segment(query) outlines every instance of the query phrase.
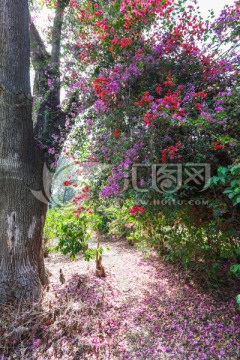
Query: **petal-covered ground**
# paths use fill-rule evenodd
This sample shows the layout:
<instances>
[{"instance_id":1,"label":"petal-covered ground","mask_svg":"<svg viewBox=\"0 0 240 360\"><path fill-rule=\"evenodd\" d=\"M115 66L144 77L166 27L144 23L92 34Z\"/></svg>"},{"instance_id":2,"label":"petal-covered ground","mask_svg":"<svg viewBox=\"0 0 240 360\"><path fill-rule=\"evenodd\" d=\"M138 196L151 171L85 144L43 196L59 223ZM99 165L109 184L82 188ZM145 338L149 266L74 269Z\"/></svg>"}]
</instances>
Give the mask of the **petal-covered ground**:
<instances>
[{"instance_id":1,"label":"petal-covered ground","mask_svg":"<svg viewBox=\"0 0 240 360\"><path fill-rule=\"evenodd\" d=\"M100 279L95 276L95 262L88 263L81 259L73 262L63 255L51 254L47 261L47 266L51 273L51 283L40 306L20 311L5 306L4 315L0 323L2 359L35 359L39 360L54 359L90 359L94 360L133 359L149 360L164 359L194 360L203 359L217 359L228 360L240 358L240 314L235 301L235 289L230 289L205 291L200 287L187 280L185 275L174 265L161 262L153 252L146 258L134 248L121 241L112 241L103 245L111 248L103 257L107 278ZM59 278L60 267L67 282L61 284Z\"/></svg>"}]
</instances>

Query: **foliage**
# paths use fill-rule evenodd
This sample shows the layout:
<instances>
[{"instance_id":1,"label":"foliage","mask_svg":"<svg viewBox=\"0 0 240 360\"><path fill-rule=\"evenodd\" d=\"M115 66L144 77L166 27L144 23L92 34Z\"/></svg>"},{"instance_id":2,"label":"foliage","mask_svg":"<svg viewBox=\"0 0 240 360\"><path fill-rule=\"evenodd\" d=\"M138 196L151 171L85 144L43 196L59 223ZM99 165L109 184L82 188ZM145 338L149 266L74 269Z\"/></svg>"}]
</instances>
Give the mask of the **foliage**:
<instances>
[{"instance_id":1,"label":"foliage","mask_svg":"<svg viewBox=\"0 0 240 360\"><path fill-rule=\"evenodd\" d=\"M44 231L44 237L50 240L55 238L58 242L57 246L53 247L52 250L58 250L65 254L70 254L70 259L75 259L78 252L86 249L87 243L89 236L87 233L86 220L86 215L82 214L80 217L76 217L73 213L73 208L69 206L68 207L58 208L53 208L48 211Z\"/></svg>"},{"instance_id":2,"label":"foliage","mask_svg":"<svg viewBox=\"0 0 240 360\"><path fill-rule=\"evenodd\" d=\"M237 165L225 167L219 167L218 170L218 176L213 177L211 180L212 185L216 185L220 183L220 184L226 189L222 192L227 195L228 198L232 200L234 206L240 203L240 164L237 164Z\"/></svg>"},{"instance_id":3,"label":"foliage","mask_svg":"<svg viewBox=\"0 0 240 360\"><path fill-rule=\"evenodd\" d=\"M88 261L95 258L97 253L102 255L103 251L102 247L95 249L88 248L88 242L91 237L98 229L102 235L108 233L109 227L109 218L99 210L93 213L88 209L86 212L83 207L76 209L73 204L69 204L64 207L56 207L49 209L44 229L44 234L45 246L57 242L57 245L48 247L48 249L54 251L59 251L65 255L69 254L72 260L76 259L76 255L82 250L84 253L84 258ZM74 198L72 202L80 200L75 198Z\"/></svg>"},{"instance_id":4,"label":"foliage","mask_svg":"<svg viewBox=\"0 0 240 360\"><path fill-rule=\"evenodd\" d=\"M73 99L66 123L66 129L73 129L63 150L65 156L74 160L81 170L82 162L91 166L92 162L106 165L87 178L88 196L82 196L82 183L75 199L75 215L92 212L92 225L98 228L105 222L104 231L120 236L124 234L131 242L140 241L153 245L169 260L181 259L186 266L209 266L217 270L224 259L233 261L238 244L240 231L239 174L239 90L239 57L238 53L239 17L238 5L226 6L217 20L212 13L207 21L203 20L196 7L196 1L148 1L144 2L124 0L111 3L71 0L65 26L73 29L64 47L65 61L65 82L67 89L67 100ZM205 183L193 181L186 170L193 163L197 166L204 164L211 166L211 178ZM182 179L163 171L170 163L179 173L182 168ZM153 173L154 166L157 171L157 163L163 166L158 176ZM135 168L136 164L142 164L142 168Z\"/></svg>"}]
</instances>

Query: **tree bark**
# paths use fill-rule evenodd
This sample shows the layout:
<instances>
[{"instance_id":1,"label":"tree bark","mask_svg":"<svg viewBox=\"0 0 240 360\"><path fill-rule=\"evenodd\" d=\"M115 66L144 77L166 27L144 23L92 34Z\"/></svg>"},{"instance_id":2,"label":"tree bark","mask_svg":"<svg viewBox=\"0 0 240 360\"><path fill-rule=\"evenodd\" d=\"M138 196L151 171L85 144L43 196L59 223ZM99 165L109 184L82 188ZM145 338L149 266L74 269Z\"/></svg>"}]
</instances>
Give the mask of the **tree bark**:
<instances>
[{"instance_id":1,"label":"tree bark","mask_svg":"<svg viewBox=\"0 0 240 360\"><path fill-rule=\"evenodd\" d=\"M41 294L41 285L46 282L42 249L42 231L45 219L46 206L32 195L31 190L42 190L42 160L36 149L33 132L32 113L32 101L30 93L30 71L29 66L30 52L28 0L1 0L0 7L0 189L1 193L0 202L0 303L21 298L38 299Z\"/></svg>"}]
</instances>

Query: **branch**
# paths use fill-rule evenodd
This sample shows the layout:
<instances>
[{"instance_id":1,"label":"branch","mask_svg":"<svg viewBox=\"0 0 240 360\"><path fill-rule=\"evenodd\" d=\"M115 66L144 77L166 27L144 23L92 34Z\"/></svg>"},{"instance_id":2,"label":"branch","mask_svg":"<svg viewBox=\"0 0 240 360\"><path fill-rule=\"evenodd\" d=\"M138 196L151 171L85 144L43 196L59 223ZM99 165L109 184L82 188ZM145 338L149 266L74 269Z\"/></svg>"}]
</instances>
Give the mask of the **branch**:
<instances>
[{"instance_id":1,"label":"branch","mask_svg":"<svg viewBox=\"0 0 240 360\"><path fill-rule=\"evenodd\" d=\"M34 67L35 69L35 67L39 61L45 61L50 59L50 55L47 51L43 41L34 23L32 22L31 21L30 28L30 38L31 52L31 56L33 63Z\"/></svg>"},{"instance_id":2,"label":"branch","mask_svg":"<svg viewBox=\"0 0 240 360\"><path fill-rule=\"evenodd\" d=\"M62 29L64 14L64 10L69 1L59 1L60 6L56 9L52 31L52 40L51 38L52 47L51 56L47 51L43 41L33 22L30 27L31 37L31 53L33 65L35 70L34 91L34 95L36 99L36 103L40 102L34 113L34 133L37 140L41 142L44 148L47 147L51 147L53 140L51 134L59 134L59 127L64 126L66 114L60 109L60 84L59 80L60 76L60 65L61 45ZM49 87L49 80L51 80L51 84ZM53 161L49 157L48 161Z\"/></svg>"}]
</instances>

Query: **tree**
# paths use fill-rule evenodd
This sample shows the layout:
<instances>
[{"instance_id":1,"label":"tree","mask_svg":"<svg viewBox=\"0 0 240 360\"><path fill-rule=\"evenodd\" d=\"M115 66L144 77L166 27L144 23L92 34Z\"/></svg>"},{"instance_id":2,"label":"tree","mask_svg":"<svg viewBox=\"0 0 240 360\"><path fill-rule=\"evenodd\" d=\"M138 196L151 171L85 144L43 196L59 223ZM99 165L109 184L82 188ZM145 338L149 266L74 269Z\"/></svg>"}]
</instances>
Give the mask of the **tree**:
<instances>
[{"instance_id":1,"label":"tree","mask_svg":"<svg viewBox=\"0 0 240 360\"><path fill-rule=\"evenodd\" d=\"M42 232L46 210L46 205L38 201L31 193L31 189L38 190L42 188L42 159L34 141L32 117L32 101L31 97L29 68L30 60L29 17L28 0L3 0L0 6L0 94L0 137L1 141L0 150L1 163L0 172L0 185L1 193L0 206L1 212L0 221L1 225L0 246L0 302L5 302L11 298L30 297L38 298L41 292L41 284L46 283L42 250Z\"/></svg>"},{"instance_id":2,"label":"tree","mask_svg":"<svg viewBox=\"0 0 240 360\"><path fill-rule=\"evenodd\" d=\"M34 133L38 140L47 146L52 145L52 139L51 135L59 132L59 126L63 126L66 115L60 108L60 66L61 44L62 29L65 9L69 5L69 0L63 1L59 0L54 3L56 7L52 30L51 41L51 54L47 52L46 47L34 23L31 21L30 28L31 52L31 57L35 72L34 87L34 96L39 105L34 113L35 117L34 126Z\"/></svg>"},{"instance_id":3,"label":"tree","mask_svg":"<svg viewBox=\"0 0 240 360\"><path fill-rule=\"evenodd\" d=\"M59 75L60 51L61 30L64 10L69 1L59 0L53 28L52 45L52 52L51 57L47 52L35 26L31 24L31 49L32 59L36 72L35 88L36 96L47 94L47 100L41 103L35 116L36 120L33 127L32 114L32 102L30 86L30 58L29 9L27 0L3 0L0 5L0 145L0 187L2 195L0 201L0 222L1 226L0 245L0 304L12 299L26 298L37 299L41 293L41 288L47 281L44 266L42 246L42 232L45 220L47 205L41 202L33 196L31 190L39 191L43 188L42 173L44 162L49 160L50 154L43 152L44 144L49 145L53 140L50 135L53 128L57 129L64 116L59 110L60 96L60 87L55 87L53 91L47 91L46 78L43 82L45 68L51 68L53 78ZM44 107L48 104L48 115L46 118Z\"/></svg>"}]
</instances>

